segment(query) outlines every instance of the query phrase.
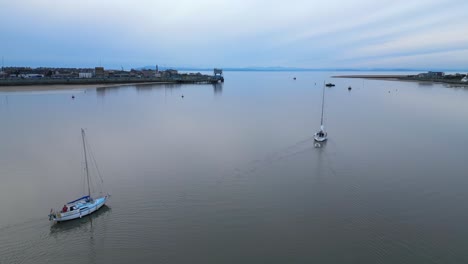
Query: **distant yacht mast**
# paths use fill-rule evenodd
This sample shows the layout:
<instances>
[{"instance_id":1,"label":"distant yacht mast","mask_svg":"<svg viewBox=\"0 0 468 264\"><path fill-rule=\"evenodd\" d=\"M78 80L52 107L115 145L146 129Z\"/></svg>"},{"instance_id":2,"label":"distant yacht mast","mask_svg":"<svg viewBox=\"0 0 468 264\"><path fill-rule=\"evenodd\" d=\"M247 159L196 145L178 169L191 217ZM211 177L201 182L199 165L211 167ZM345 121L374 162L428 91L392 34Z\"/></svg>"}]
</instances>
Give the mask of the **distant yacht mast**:
<instances>
[{"instance_id":1,"label":"distant yacht mast","mask_svg":"<svg viewBox=\"0 0 468 264\"><path fill-rule=\"evenodd\" d=\"M86 175L87 179L88 191L88 196L92 195L91 194L90 189L89 172L88 166L87 155L85 139L85 133L84 129L81 129L82 135L83 146L84 150L85 166Z\"/></svg>"},{"instance_id":2,"label":"distant yacht mast","mask_svg":"<svg viewBox=\"0 0 468 264\"><path fill-rule=\"evenodd\" d=\"M322 95L322 107L321 111L322 109L321 116L321 128L323 131L323 123L324 107L324 100L325 96L324 98L325 92L325 81L324 84Z\"/></svg>"}]
</instances>

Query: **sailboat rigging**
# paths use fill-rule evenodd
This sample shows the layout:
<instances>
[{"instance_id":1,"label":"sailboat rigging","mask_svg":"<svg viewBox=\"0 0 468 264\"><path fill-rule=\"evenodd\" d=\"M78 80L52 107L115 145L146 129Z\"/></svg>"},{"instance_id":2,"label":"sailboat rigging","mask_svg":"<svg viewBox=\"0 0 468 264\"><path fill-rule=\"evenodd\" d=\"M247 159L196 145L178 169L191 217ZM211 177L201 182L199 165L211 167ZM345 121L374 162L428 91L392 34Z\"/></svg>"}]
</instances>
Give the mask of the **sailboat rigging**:
<instances>
[{"instance_id":1,"label":"sailboat rigging","mask_svg":"<svg viewBox=\"0 0 468 264\"><path fill-rule=\"evenodd\" d=\"M314 140L319 142L323 142L327 140L327 132L325 131L324 124L324 108L325 90L325 83L324 83L322 95L322 100L321 117L321 121L320 130L314 134Z\"/></svg>"},{"instance_id":2,"label":"sailboat rigging","mask_svg":"<svg viewBox=\"0 0 468 264\"><path fill-rule=\"evenodd\" d=\"M106 202L110 195L109 194L105 195L100 194L99 196L93 197L91 193L90 180L90 176L88 164L88 153L86 141L85 137L86 137L84 129L81 129L84 153L85 164L85 168L87 184L87 195L67 203L61 210L57 210L51 209L49 216L49 220L57 222L65 221L83 217L92 213L100 209ZM94 160L93 154L91 155L93 159Z\"/></svg>"}]
</instances>

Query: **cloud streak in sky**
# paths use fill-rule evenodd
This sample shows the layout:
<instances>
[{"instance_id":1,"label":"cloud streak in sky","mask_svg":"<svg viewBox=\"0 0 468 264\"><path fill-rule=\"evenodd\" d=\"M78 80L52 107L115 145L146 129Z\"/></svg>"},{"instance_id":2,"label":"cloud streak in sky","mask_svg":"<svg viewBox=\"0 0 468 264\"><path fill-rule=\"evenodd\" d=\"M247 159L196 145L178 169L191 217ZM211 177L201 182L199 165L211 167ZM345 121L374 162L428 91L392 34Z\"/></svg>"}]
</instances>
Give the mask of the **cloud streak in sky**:
<instances>
[{"instance_id":1,"label":"cloud streak in sky","mask_svg":"<svg viewBox=\"0 0 468 264\"><path fill-rule=\"evenodd\" d=\"M135 67L145 65L195 66L204 67L282 66L316 68L366 68L370 67L397 68L419 67L432 68L468 68L468 61L460 58L468 47L467 18L468 2L459 0L371 1L367 0L347 1L332 0L324 1L308 1L302 0L280 1L253 0L249 1L227 0L223 1L205 0L154 1L146 0L127 1L119 0L83 1L75 2L51 0L23 0L19 1L3 1L0 5L0 22L3 31L0 43L0 55L5 57L6 64L36 66L96 66L100 60L105 67Z\"/></svg>"}]
</instances>

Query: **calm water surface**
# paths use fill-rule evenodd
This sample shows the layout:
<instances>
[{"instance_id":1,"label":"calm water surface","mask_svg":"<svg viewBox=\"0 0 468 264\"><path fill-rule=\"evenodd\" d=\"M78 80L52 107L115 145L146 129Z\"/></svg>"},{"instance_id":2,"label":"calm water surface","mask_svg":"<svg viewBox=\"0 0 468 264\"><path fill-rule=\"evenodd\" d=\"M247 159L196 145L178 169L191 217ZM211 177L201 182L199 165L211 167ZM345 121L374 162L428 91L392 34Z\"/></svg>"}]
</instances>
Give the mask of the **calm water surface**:
<instances>
[{"instance_id":1,"label":"calm water surface","mask_svg":"<svg viewBox=\"0 0 468 264\"><path fill-rule=\"evenodd\" d=\"M0 93L0 263L374 263L467 263L468 211L468 88L448 88L440 84L328 78L335 73L311 72L226 72L224 85L147 85L64 91L17 93ZM112 195L108 205L90 217L55 225L48 221L47 215L51 207L58 208L83 193L83 163L80 130L85 129L104 178L104 189ZM326 89L325 122L330 138L320 149L315 146L311 136L319 127L322 84L324 80L336 82L336 87Z\"/></svg>"}]
</instances>

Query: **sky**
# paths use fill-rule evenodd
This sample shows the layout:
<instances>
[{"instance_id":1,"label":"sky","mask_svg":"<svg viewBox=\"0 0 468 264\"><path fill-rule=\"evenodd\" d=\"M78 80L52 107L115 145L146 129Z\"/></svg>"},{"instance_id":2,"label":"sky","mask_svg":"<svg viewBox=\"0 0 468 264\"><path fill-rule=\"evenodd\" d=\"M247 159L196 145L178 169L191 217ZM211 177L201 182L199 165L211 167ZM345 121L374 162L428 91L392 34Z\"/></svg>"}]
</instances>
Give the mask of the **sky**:
<instances>
[{"instance_id":1,"label":"sky","mask_svg":"<svg viewBox=\"0 0 468 264\"><path fill-rule=\"evenodd\" d=\"M373 69L377 68L432 69L468 69L468 0L404 0L357 0L353 1L337 0L280 0L179 0L175 1L145 0L87 0L75 1L41 0L20 0L14 1L0 0L0 53L6 66L92 67L101 65L107 68L128 68L152 65L184 67L292 67L318 69L333 68Z\"/></svg>"}]
</instances>

